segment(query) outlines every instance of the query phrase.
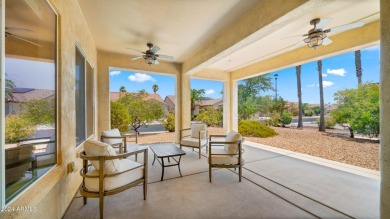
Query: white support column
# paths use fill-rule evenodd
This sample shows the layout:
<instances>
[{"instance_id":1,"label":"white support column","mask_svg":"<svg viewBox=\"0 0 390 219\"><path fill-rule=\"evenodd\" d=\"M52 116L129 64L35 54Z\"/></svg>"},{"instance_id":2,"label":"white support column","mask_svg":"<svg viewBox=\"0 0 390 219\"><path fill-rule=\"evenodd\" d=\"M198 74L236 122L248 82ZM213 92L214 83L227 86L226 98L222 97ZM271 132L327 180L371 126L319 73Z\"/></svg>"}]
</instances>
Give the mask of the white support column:
<instances>
[{"instance_id":1,"label":"white support column","mask_svg":"<svg viewBox=\"0 0 390 219\"><path fill-rule=\"evenodd\" d=\"M232 112L231 107L231 98L232 92L231 85L231 81L230 79L228 80L223 82L223 106L223 129L225 134L226 134L232 129L231 116Z\"/></svg>"},{"instance_id":2,"label":"white support column","mask_svg":"<svg viewBox=\"0 0 390 219\"><path fill-rule=\"evenodd\" d=\"M231 108L231 118L230 116L231 122L231 129L237 131L238 131L238 81L236 80L231 80L231 104L230 102Z\"/></svg>"},{"instance_id":3,"label":"white support column","mask_svg":"<svg viewBox=\"0 0 390 219\"><path fill-rule=\"evenodd\" d=\"M180 143L180 129L182 129L182 107L181 103L182 97L182 77L180 72L176 74L175 87L175 139L176 143Z\"/></svg>"},{"instance_id":4,"label":"white support column","mask_svg":"<svg viewBox=\"0 0 390 219\"><path fill-rule=\"evenodd\" d=\"M380 94L381 94L380 101L380 121L381 125L380 158L381 186L380 189L380 217L383 219L390 218L390 94L389 96L390 90L390 0L380 0L380 18L381 26L380 47Z\"/></svg>"},{"instance_id":5,"label":"white support column","mask_svg":"<svg viewBox=\"0 0 390 219\"><path fill-rule=\"evenodd\" d=\"M181 126L183 129L188 128L190 127L191 119L191 95L190 80L190 76L188 75L181 75L181 105L182 109L181 114L181 122L182 126Z\"/></svg>"},{"instance_id":6,"label":"white support column","mask_svg":"<svg viewBox=\"0 0 390 219\"><path fill-rule=\"evenodd\" d=\"M5 0L1 0L0 3L0 135L1 133L0 142L0 208L5 205L5 147L5 91Z\"/></svg>"}]
</instances>

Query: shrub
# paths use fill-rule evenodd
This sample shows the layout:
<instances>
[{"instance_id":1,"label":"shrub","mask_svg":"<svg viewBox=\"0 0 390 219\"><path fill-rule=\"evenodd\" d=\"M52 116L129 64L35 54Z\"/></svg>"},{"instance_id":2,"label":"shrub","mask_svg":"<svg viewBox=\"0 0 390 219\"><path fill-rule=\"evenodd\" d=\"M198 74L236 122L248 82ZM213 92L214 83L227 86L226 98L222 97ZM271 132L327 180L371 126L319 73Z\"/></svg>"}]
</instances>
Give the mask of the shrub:
<instances>
[{"instance_id":1,"label":"shrub","mask_svg":"<svg viewBox=\"0 0 390 219\"><path fill-rule=\"evenodd\" d=\"M162 122L163 127L168 131L170 132L174 132L175 130L175 114L173 113L169 113L169 114L165 116L164 120Z\"/></svg>"},{"instance_id":2,"label":"shrub","mask_svg":"<svg viewBox=\"0 0 390 219\"><path fill-rule=\"evenodd\" d=\"M47 98L49 99L34 100L24 103L20 104L20 115L24 117L26 119L32 124L37 125L54 125L55 121L55 102L53 98Z\"/></svg>"},{"instance_id":3,"label":"shrub","mask_svg":"<svg viewBox=\"0 0 390 219\"><path fill-rule=\"evenodd\" d=\"M314 111L310 109L311 110L305 110L304 113L305 116L310 116L310 117L314 115Z\"/></svg>"},{"instance_id":4,"label":"shrub","mask_svg":"<svg viewBox=\"0 0 390 219\"><path fill-rule=\"evenodd\" d=\"M333 129L336 124L336 123L335 119L331 116L325 116L325 128L328 129ZM318 126L320 123L320 119L318 119L317 122Z\"/></svg>"},{"instance_id":5,"label":"shrub","mask_svg":"<svg viewBox=\"0 0 390 219\"><path fill-rule=\"evenodd\" d=\"M264 138L271 137L277 135L277 133L271 128L263 124L258 121L252 120L241 120L239 124L238 129L239 133L243 135L243 136L252 137L259 137Z\"/></svg>"},{"instance_id":6,"label":"shrub","mask_svg":"<svg viewBox=\"0 0 390 219\"><path fill-rule=\"evenodd\" d=\"M281 122L283 125L283 127L286 125L291 123L292 119L292 114L288 112L283 112L281 116Z\"/></svg>"},{"instance_id":7,"label":"shrub","mask_svg":"<svg viewBox=\"0 0 390 219\"><path fill-rule=\"evenodd\" d=\"M7 115L5 119L5 131L6 129L5 136L5 142L8 143L15 143L19 141L20 140L25 139L32 135L34 133L35 127L26 119L20 116L16 115Z\"/></svg>"},{"instance_id":8,"label":"shrub","mask_svg":"<svg viewBox=\"0 0 390 219\"><path fill-rule=\"evenodd\" d=\"M212 106L209 106L204 109L202 109L201 113L198 114L196 118L196 121L202 122L208 125L209 126L219 126L221 123L223 118L222 113L220 109L217 109Z\"/></svg>"},{"instance_id":9,"label":"shrub","mask_svg":"<svg viewBox=\"0 0 390 219\"><path fill-rule=\"evenodd\" d=\"M116 101L111 101L111 128L118 128L121 132L125 132L129 130L129 126L131 121L130 118L129 114L126 107L123 103Z\"/></svg>"},{"instance_id":10,"label":"shrub","mask_svg":"<svg viewBox=\"0 0 390 219\"><path fill-rule=\"evenodd\" d=\"M281 117L279 113L275 112L274 112L270 114L269 115L269 119L265 121L265 124L268 126L272 126L276 127L280 126L279 123L281 121Z\"/></svg>"}]
</instances>

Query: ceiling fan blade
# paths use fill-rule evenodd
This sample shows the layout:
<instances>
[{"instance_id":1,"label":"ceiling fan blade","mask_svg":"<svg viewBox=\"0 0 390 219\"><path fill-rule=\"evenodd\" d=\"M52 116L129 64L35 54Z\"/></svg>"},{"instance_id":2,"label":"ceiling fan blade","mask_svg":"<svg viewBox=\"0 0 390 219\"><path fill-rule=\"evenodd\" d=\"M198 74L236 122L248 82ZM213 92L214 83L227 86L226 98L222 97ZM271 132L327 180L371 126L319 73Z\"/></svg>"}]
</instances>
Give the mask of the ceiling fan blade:
<instances>
[{"instance_id":1,"label":"ceiling fan blade","mask_svg":"<svg viewBox=\"0 0 390 219\"><path fill-rule=\"evenodd\" d=\"M171 60L175 59L174 58L173 56L166 55L158 54L158 57L161 58Z\"/></svg>"},{"instance_id":2,"label":"ceiling fan blade","mask_svg":"<svg viewBox=\"0 0 390 219\"><path fill-rule=\"evenodd\" d=\"M137 60L142 58L144 57L141 56L133 58L130 60Z\"/></svg>"},{"instance_id":3,"label":"ceiling fan blade","mask_svg":"<svg viewBox=\"0 0 390 219\"><path fill-rule=\"evenodd\" d=\"M156 59L154 63L155 64L159 64L159 61Z\"/></svg>"},{"instance_id":4,"label":"ceiling fan blade","mask_svg":"<svg viewBox=\"0 0 390 219\"><path fill-rule=\"evenodd\" d=\"M349 24L338 26L331 28L330 27L330 32L337 32L344 31L360 27L364 25L365 23L361 21L360 21L358 22L357 22Z\"/></svg>"},{"instance_id":5,"label":"ceiling fan blade","mask_svg":"<svg viewBox=\"0 0 390 219\"><path fill-rule=\"evenodd\" d=\"M42 47L42 45L36 43L26 39L22 37L18 36L14 34L12 34L8 32L6 32L6 36L10 36L26 42L34 45L40 47Z\"/></svg>"},{"instance_id":6,"label":"ceiling fan blade","mask_svg":"<svg viewBox=\"0 0 390 219\"><path fill-rule=\"evenodd\" d=\"M159 51L161 49L157 46L154 46L149 50L153 53L155 53Z\"/></svg>"},{"instance_id":7,"label":"ceiling fan blade","mask_svg":"<svg viewBox=\"0 0 390 219\"><path fill-rule=\"evenodd\" d=\"M131 48L126 48L130 50L131 50L145 54L145 52L135 49Z\"/></svg>"},{"instance_id":8,"label":"ceiling fan blade","mask_svg":"<svg viewBox=\"0 0 390 219\"><path fill-rule=\"evenodd\" d=\"M304 37L309 35L307 34L299 34L301 35L296 35L288 36L280 38L281 39L287 39L291 38Z\"/></svg>"},{"instance_id":9,"label":"ceiling fan blade","mask_svg":"<svg viewBox=\"0 0 390 219\"><path fill-rule=\"evenodd\" d=\"M321 30L325 28L325 26L331 22L332 20L332 18L321 18L319 23L316 25L316 29L321 29Z\"/></svg>"},{"instance_id":10,"label":"ceiling fan blade","mask_svg":"<svg viewBox=\"0 0 390 219\"><path fill-rule=\"evenodd\" d=\"M332 43L333 41L327 37L328 38L323 39L323 40L322 44L326 46Z\"/></svg>"}]
</instances>

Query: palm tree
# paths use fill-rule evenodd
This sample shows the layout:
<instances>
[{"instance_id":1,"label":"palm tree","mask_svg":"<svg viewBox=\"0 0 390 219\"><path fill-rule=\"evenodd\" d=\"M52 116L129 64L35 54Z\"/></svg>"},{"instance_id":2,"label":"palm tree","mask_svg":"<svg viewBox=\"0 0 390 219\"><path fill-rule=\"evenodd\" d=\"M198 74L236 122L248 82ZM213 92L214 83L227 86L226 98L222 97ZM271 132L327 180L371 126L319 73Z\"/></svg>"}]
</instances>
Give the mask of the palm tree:
<instances>
[{"instance_id":1,"label":"palm tree","mask_svg":"<svg viewBox=\"0 0 390 219\"><path fill-rule=\"evenodd\" d=\"M359 50L355 51L355 63L356 71L356 75L358 79L358 85L362 84L362 74L361 57L361 52L362 51Z\"/></svg>"},{"instance_id":2,"label":"palm tree","mask_svg":"<svg viewBox=\"0 0 390 219\"><path fill-rule=\"evenodd\" d=\"M13 95L13 90L14 90L16 86L14 82L12 80L6 79L5 82L5 99L6 101L11 100L12 100L14 96Z\"/></svg>"},{"instance_id":3,"label":"palm tree","mask_svg":"<svg viewBox=\"0 0 390 219\"><path fill-rule=\"evenodd\" d=\"M296 66L297 86L298 102L298 113L299 111L298 118L298 124L297 128L300 129L304 128L303 127L303 117L302 100L301 83L301 65L297 65L299 66Z\"/></svg>"},{"instance_id":4,"label":"palm tree","mask_svg":"<svg viewBox=\"0 0 390 219\"><path fill-rule=\"evenodd\" d=\"M205 90L203 89L198 90L196 89L191 89L191 113L192 115L195 109L196 102L205 100Z\"/></svg>"},{"instance_id":5,"label":"palm tree","mask_svg":"<svg viewBox=\"0 0 390 219\"><path fill-rule=\"evenodd\" d=\"M154 93L156 94L156 93L159 89L158 85L156 84L155 83L152 87Z\"/></svg>"},{"instance_id":6,"label":"palm tree","mask_svg":"<svg viewBox=\"0 0 390 219\"><path fill-rule=\"evenodd\" d=\"M322 60L318 60L318 69L319 79L320 97L320 116L319 131L321 132L325 132L325 124L324 111L325 113L324 106L324 102L323 89L322 72Z\"/></svg>"},{"instance_id":7,"label":"palm tree","mask_svg":"<svg viewBox=\"0 0 390 219\"><path fill-rule=\"evenodd\" d=\"M127 92L125 86L121 86L119 89L120 92Z\"/></svg>"}]
</instances>

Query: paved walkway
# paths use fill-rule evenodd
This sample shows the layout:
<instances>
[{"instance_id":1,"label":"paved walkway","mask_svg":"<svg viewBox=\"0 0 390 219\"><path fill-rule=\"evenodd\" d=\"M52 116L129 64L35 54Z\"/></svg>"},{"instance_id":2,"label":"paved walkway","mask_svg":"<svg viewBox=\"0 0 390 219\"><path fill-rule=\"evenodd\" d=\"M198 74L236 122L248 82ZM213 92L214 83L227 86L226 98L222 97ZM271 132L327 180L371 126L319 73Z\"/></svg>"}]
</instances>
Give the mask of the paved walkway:
<instances>
[{"instance_id":1,"label":"paved walkway","mask_svg":"<svg viewBox=\"0 0 390 219\"><path fill-rule=\"evenodd\" d=\"M120 194L105 198L105 214L107 218L122 218L126 217L143 218L379 218L379 180L376 176L358 172L348 171L348 166L344 166L348 172L341 170L336 165L336 169L328 166L322 166L320 161L312 162L305 158L301 159L293 153L280 152L261 149L262 145L246 142L244 157L246 162L243 172L244 180L239 184L236 171L225 169L214 169L212 183L208 183L208 167L206 158L197 159L198 155L190 149L184 149L188 152L183 158L182 168L183 178L179 177L177 169L173 168L168 168L165 174L165 180L160 182L161 167L157 165L151 165L152 160L149 160L149 170L150 182L147 202L142 200L142 186L130 189ZM88 204L83 207L82 200L77 194L64 218L98 218L98 199L89 199Z\"/></svg>"}]
</instances>

